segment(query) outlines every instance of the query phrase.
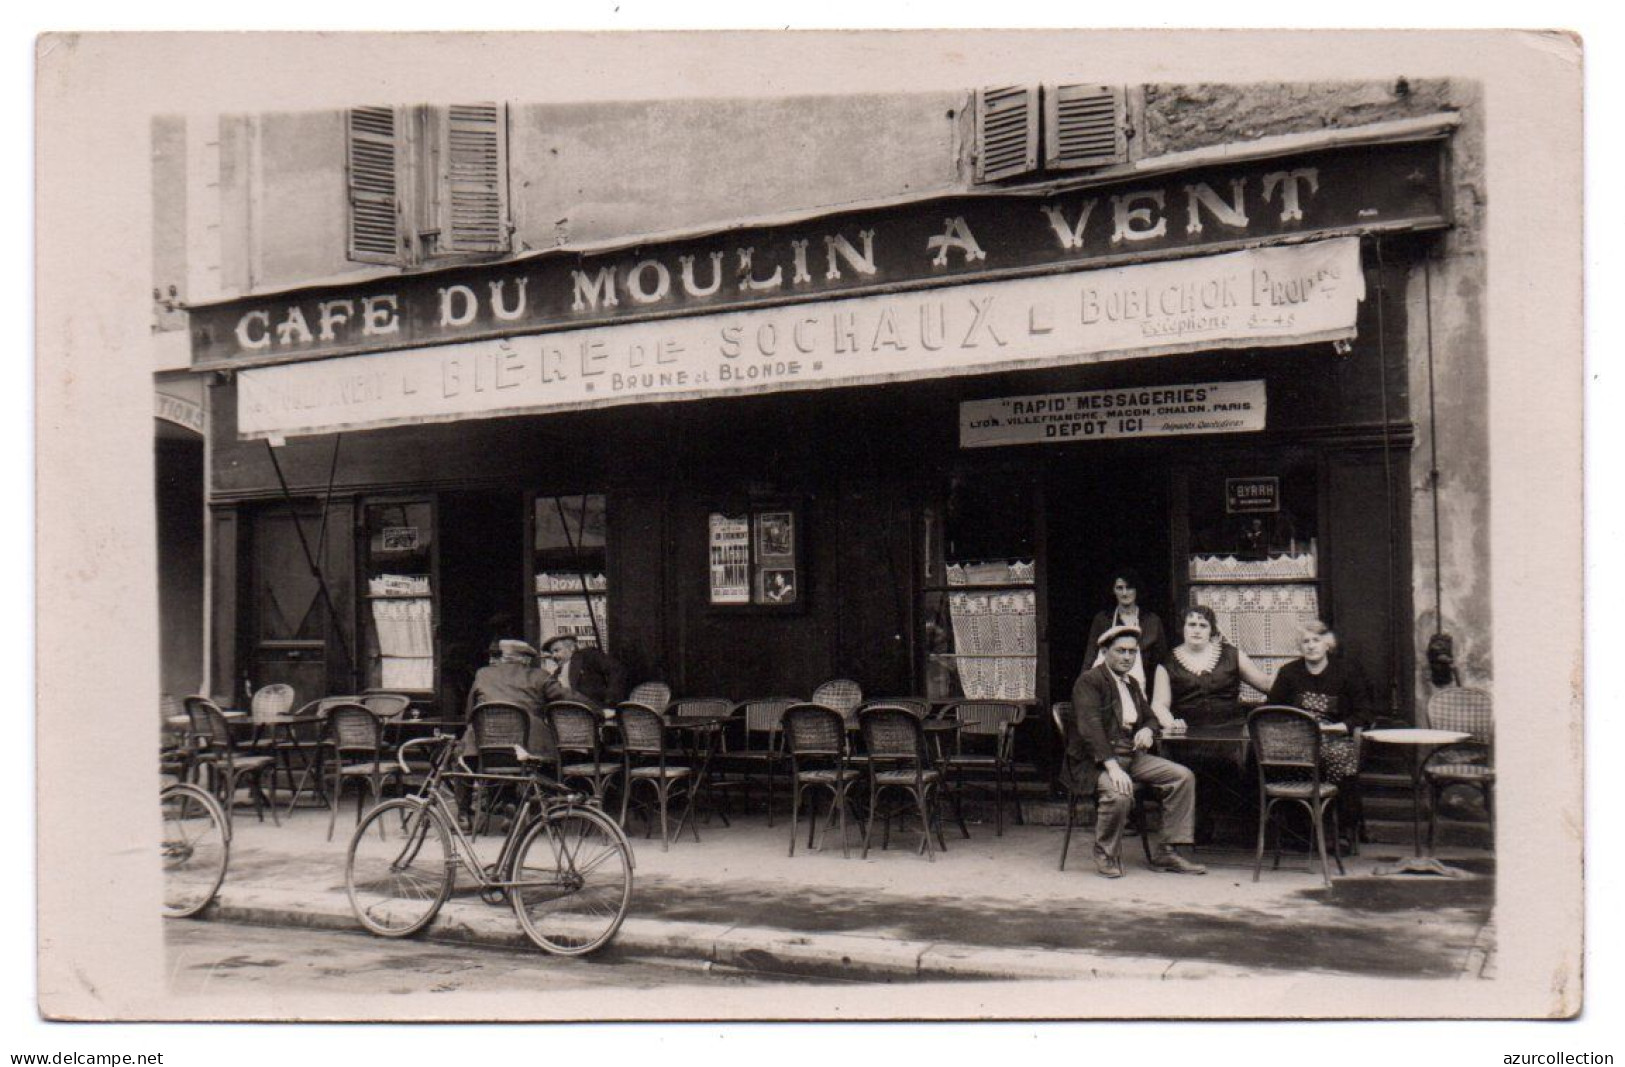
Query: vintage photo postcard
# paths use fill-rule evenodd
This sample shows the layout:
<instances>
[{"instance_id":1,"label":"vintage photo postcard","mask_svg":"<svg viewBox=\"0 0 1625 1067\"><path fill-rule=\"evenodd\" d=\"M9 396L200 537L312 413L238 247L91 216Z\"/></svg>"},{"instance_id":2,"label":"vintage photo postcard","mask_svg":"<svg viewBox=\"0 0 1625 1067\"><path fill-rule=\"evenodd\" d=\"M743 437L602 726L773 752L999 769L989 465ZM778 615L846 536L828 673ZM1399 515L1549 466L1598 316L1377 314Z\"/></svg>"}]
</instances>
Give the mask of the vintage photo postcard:
<instances>
[{"instance_id":1,"label":"vintage photo postcard","mask_svg":"<svg viewBox=\"0 0 1625 1067\"><path fill-rule=\"evenodd\" d=\"M1582 1008L1581 42L1561 32L963 31L874 33L50 34L37 42L38 1010L68 1020L1365 1019L1570 1018Z\"/></svg>"}]
</instances>

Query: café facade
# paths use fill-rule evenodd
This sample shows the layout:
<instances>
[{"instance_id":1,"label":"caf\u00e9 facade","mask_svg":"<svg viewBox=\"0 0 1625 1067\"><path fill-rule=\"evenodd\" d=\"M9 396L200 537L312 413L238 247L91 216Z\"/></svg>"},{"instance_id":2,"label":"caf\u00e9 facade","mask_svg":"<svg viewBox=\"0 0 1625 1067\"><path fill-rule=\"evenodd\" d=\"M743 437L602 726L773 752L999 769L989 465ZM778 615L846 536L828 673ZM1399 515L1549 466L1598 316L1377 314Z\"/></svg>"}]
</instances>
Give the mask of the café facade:
<instances>
[{"instance_id":1,"label":"caf\u00e9 facade","mask_svg":"<svg viewBox=\"0 0 1625 1067\"><path fill-rule=\"evenodd\" d=\"M679 696L802 696L830 677L854 678L869 695L984 696L1032 703L1067 699L1092 613L1109 605L1112 572L1128 566L1142 575L1141 602L1169 620L1192 602L1214 607L1224 631L1271 671L1295 655L1297 622L1318 616L1332 623L1398 718L1414 717L1433 684L1425 651L1434 633L1449 632L1470 682L1489 673L1484 546L1468 525L1485 508L1481 442L1445 429L1481 423L1485 350L1475 318L1482 267L1461 193L1476 183L1475 115L1455 109L1326 129L1240 137L1097 168L777 212L547 248L295 282L188 307L191 369L207 392L207 688L222 695L285 680L304 698L369 689L408 692L425 705L457 705L490 637L575 632L621 660L631 681L664 679ZM1048 762L1047 715L1032 714L1021 743L1036 763Z\"/></svg>"}]
</instances>

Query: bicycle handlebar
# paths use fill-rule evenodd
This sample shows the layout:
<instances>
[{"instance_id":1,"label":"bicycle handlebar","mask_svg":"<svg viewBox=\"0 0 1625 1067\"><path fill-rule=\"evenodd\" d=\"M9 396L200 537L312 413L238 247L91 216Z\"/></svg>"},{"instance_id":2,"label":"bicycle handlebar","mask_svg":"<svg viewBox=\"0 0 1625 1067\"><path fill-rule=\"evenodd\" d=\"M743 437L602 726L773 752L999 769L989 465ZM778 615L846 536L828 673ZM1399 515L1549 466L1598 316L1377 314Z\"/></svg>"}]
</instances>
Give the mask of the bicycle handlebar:
<instances>
[{"instance_id":1,"label":"bicycle handlebar","mask_svg":"<svg viewBox=\"0 0 1625 1067\"><path fill-rule=\"evenodd\" d=\"M403 774L409 776L412 772L407 762L407 756L408 750L415 746L439 744L443 745L457 740L456 736L436 730L431 736L412 739L401 744L397 750L396 758Z\"/></svg>"}]
</instances>

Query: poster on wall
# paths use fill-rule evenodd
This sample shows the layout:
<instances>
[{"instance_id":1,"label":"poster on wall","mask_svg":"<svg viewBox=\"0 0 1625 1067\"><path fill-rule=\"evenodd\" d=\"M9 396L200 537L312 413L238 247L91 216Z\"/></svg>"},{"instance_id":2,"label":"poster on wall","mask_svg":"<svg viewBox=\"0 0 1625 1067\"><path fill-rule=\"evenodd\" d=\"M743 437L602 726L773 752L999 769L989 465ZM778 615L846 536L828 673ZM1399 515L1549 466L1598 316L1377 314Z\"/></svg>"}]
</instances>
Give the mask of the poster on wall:
<instances>
[{"instance_id":1,"label":"poster on wall","mask_svg":"<svg viewBox=\"0 0 1625 1067\"><path fill-rule=\"evenodd\" d=\"M757 549L758 561L765 566L771 563L786 565L794 558L794 527L792 514L788 512L763 512L758 517L758 534Z\"/></svg>"},{"instance_id":2,"label":"poster on wall","mask_svg":"<svg viewBox=\"0 0 1625 1067\"><path fill-rule=\"evenodd\" d=\"M748 516L733 517L713 512L710 516L710 603L715 604L747 604L751 598L750 575L750 526Z\"/></svg>"}]
</instances>

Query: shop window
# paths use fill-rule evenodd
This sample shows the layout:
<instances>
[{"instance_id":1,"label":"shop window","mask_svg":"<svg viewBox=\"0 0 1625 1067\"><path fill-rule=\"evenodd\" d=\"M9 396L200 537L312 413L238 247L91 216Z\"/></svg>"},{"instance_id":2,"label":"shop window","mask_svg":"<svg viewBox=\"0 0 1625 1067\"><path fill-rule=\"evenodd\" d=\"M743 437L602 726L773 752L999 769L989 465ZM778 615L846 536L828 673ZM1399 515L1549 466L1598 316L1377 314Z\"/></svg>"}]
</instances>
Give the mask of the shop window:
<instances>
[{"instance_id":1,"label":"shop window","mask_svg":"<svg viewBox=\"0 0 1625 1067\"><path fill-rule=\"evenodd\" d=\"M436 615L433 569L433 510L428 501L371 504L364 509L364 561L368 603L365 656L368 688L407 693L432 692L435 684L434 636Z\"/></svg>"},{"instance_id":2,"label":"shop window","mask_svg":"<svg viewBox=\"0 0 1625 1067\"><path fill-rule=\"evenodd\" d=\"M752 606L765 609L799 610L804 603L798 510L784 504L773 504L710 512L708 516L708 603L717 608Z\"/></svg>"},{"instance_id":3,"label":"shop window","mask_svg":"<svg viewBox=\"0 0 1625 1067\"><path fill-rule=\"evenodd\" d=\"M977 182L987 182L1057 171L1107 166L1128 161L1128 131L1125 90L1109 85L1067 84L989 87L977 91L974 102Z\"/></svg>"},{"instance_id":4,"label":"shop window","mask_svg":"<svg viewBox=\"0 0 1625 1067\"><path fill-rule=\"evenodd\" d=\"M1027 483L999 478L954 482L943 505L924 509L922 518L924 572L921 632L927 697L1032 700L1036 695L1037 629L1032 491Z\"/></svg>"},{"instance_id":5,"label":"shop window","mask_svg":"<svg viewBox=\"0 0 1625 1067\"><path fill-rule=\"evenodd\" d=\"M578 643L609 650L606 499L601 493L584 495L535 497L533 511L534 527L533 564L539 640L561 633L576 635Z\"/></svg>"},{"instance_id":6,"label":"shop window","mask_svg":"<svg viewBox=\"0 0 1625 1067\"><path fill-rule=\"evenodd\" d=\"M1320 617L1317 477L1312 466L1261 471L1247 468L1219 471L1192 479L1189 500L1192 551L1187 563L1191 603L1206 605L1214 611L1222 633L1244 651L1272 678L1281 665L1298 656L1297 637L1301 623ZM1262 701L1264 694L1244 686L1243 700Z\"/></svg>"},{"instance_id":7,"label":"shop window","mask_svg":"<svg viewBox=\"0 0 1625 1067\"><path fill-rule=\"evenodd\" d=\"M346 112L349 255L353 260L407 266L463 255L498 254L512 251L512 231L508 199L507 116L504 105L472 104L443 107L359 107Z\"/></svg>"}]
</instances>

